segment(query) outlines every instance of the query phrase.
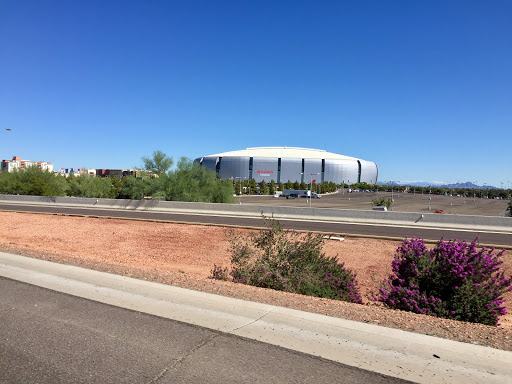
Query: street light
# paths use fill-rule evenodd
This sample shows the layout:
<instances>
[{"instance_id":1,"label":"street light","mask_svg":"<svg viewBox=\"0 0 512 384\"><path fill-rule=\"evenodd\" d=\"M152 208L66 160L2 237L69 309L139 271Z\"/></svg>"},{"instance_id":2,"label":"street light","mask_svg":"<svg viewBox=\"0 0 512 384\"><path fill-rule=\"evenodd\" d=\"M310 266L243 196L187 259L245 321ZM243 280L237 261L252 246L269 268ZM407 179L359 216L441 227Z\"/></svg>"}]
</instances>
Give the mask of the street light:
<instances>
[{"instance_id":1,"label":"street light","mask_svg":"<svg viewBox=\"0 0 512 384\"><path fill-rule=\"evenodd\" d=\"M241 194L242 188L241 181L243 180L240 180L239 184L240 188L239 199L239 203L241 206ZM235 179L246 179L246 177L235 177Z\"/></svg>"},{"instance_id":2,"label":"street light","mask_svg":"<svg viewBox=\"0 0 512 384\"><path fill-rule=\"evenodd\" d=\"M431 186L430 184L429 189L429 211L431 210Z\"/></svg>"},{"instance_id":3,"label":"street light","mask_svg":"<svg viewBox=\"0 0 512 384\"><path fill-rule=\"evenodd\" d=\"M301 175L310 175L310 181L309 198L309 203L311 209L311 207L312 191L312 176L315 175L319 175L319 173L301 173Z\"/></svg>"},{"instance_id":4,"label":"street light","mask_svg":"<svg viewBox=\"0 0 512 384\"><path fill-rule=\"evenodd\" d=\"M310 185L309 198L310 208L311 208L312 192L312 176L315 175L319 175L319 173L310 173Z\"/></svg>"},{"instance_id":5,"label":"street light","mask_svg":"<svg viewBox=\"0 0 512 384\"><path fill-rule=\"evenodd\" d=\"M396 181L392 180L391 183L392 194L391 198L392 202L394 202L393 187L393 183L397 183L397 184L401 181Z\"/></svg>"}]
</instances>

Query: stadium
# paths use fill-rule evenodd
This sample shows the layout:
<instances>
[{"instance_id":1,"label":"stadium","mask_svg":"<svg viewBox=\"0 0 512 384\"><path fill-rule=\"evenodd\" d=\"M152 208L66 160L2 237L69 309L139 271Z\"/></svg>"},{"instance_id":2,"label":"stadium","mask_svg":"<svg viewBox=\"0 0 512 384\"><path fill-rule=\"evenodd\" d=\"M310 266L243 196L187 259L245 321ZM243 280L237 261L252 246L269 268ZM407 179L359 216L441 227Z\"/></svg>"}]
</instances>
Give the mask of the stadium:
<instances>
[{"instance_id":1,"label":"stadium","mask_svg":"<svg viewBox=\"0 0 512 384\"><path fill-rule=\"evenodd\" d=\"M202 166L215 171L220 179L224 180L229 179L254 179L258 182L264 181L268 182L272 181L285 183L289 181L294 182L316 183L333 182L337 184L365 182L369 184L377 184L378 166L373 162L333 153L322 150L303 148L281 147L259 147L210 155L193 160Z\"/></svg>"}]
</instances>

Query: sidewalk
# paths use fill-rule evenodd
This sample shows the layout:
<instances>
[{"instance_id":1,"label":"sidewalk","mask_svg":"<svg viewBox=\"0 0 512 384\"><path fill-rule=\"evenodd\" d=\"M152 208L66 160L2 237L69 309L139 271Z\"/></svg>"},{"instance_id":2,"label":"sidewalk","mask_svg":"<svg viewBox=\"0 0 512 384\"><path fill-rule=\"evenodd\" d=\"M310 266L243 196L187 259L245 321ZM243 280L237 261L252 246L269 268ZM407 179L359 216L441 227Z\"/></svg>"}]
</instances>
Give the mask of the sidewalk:
<instances>
[{"instance_id":1,"label":"sidewalk","mask_svg":"<svg viewBox=\"0 0 512 384\"><path fill-rule=\"evenodd\" d=\"M0 275L12 279L112 305L184 322L314 355L356 367L416 382L461 383L504 383L512 381L512 352L505 351L392 329L370 324L361 323L264 304L257 303L164 285L5 253L0 253Z\"/></svg>"}]
</instances>

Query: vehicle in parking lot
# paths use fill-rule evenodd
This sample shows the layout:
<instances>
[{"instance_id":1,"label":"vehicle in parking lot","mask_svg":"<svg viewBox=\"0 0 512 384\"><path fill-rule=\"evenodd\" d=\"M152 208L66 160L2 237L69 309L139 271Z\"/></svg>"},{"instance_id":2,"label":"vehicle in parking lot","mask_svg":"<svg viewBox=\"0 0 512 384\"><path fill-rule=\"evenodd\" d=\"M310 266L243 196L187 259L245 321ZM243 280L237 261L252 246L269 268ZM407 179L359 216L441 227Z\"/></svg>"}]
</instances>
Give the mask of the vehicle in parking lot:
<instances>
[{"instance_id":1,"label":"vehicle in parking lot","mask_svg":"<svg viewBox=\"0 0 512 384\"><path fill-rule=\"evenodd\" d=\"M308 198L311 196L311 198L319 198L322 196L314 192L312 192L308 190L299 190L285 189L283 192L282 196L286 197L287 198L295 198L299 197Z\"/></svg>"},{"instance_id":2,"label":"vehicle in parking lot","mask_svg":"<svg viewBox=\"0 0 512 384\"><path fill-rule=\"evenodd\" d=\"M309 197L309 190L300 190L288 189L284 189L283 194L284 197L292 196L297 197Z\"/></svg>"}]
</instances>

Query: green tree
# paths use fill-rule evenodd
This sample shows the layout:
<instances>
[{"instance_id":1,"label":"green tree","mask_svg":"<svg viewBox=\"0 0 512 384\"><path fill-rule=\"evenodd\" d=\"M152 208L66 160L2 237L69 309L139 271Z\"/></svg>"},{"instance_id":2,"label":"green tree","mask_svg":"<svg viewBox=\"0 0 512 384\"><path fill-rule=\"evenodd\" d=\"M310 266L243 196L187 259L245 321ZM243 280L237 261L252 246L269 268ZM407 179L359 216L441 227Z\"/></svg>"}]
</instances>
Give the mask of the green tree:
<instances>
[{"instance_id":1,"label":"green tree","mask_svg":"<svg viewBox=\"0 0 512 384\"><path fill-rule=\"evenodd\" d=\"M119 191L118 198L127 199L133 199L140 200L144 198L145 192L147 188L147 184L150 182L151 178L143 179L145 178L137 178L131 175L122 178L120 182L120 186Z\"/></svg>"},{"instance_id":2,"label":"green tree","mask_svg":"<svg viewBox=\"0 0 512 384\"><path fill-rule=\"evenodd\" d=\"M160 176L168 172L174 163L173 159L161 151L156 149L153 153L151 158L146 156L142 157L143 165L143 169L151 171Z\"/></svg>"},{"instance_id":3,"label":"green tree","mask_svg":"<svg viewBox=\"0 0 512 384\"><path fill-rule=\"evenodd\" d=\"M0 193L4 193L26 195L51 196L65 196L68 188L66 180L61 176L47 170L41 170L36 166L28 167L25 171L21 170L17 170L11 173L7 172L3 172L0 176Z\"/></svg>"},{"instance_id":4,"label":"green tree","mask_svg":"<svg viewBox=\"0 0 512 384\"><path fill-rule=\"evenodd\" d=\"M237 180L234 185L236 195L241 195L239 194L243 193L242 182L239 180Z\"/></svg>"},{"instance_id":5,"label":"green tree","mask_svg":"<svg viewBox=\"0 0 512 384\"><path fill-rule=\"evenodd\" d=\"M13 194L15 189L15 185L16 181L15 178L11 172L4 172L0 173L0 193L5 194Z\"/></svg>"},{"instance_id":6,"label":"green tree","mask_svg":"<svg viewBox=\"0 0 512 384\"><path fill-rule=\"evenodd\" d=\"M264 180L260 182L259 187L260 193L265 195L268 194L268 187L265 181Z\"/></svg>"},{"instance_id":7,"label":"green tree","mask_svg":"<svg viewBox=\"0 0 512 384\"><path fill-rule=\"evenodd\" d=\"M245 179L244 181L243 179L242 186L242 194L244 194L248 193L249 187L249 180Z\"/></svg>"},{"instance_id":8,"label":"green tree","mask_svg":"<svg viewBox=\"0 0 512 384\"><path fill-rule=\"evenodd\" d=\"M248 187L249 185L250 192L248 193L252 194L256 193L257 189L257 184L255 180L256 179L251 179L250 178Z\"/></svg>"},{"instance_id":9,"label":"green tree","mask_svg":"<svg viewBox=\"0 0 512 384\"><path fill-rule=\"evenodd\" d=\"M300 189L300 183L297 181L296 180L293 184L293 189L298 190Z\"/></svg>"},{"instance_id":10,"label":"green tree","mask_svg":"<svg viewBox=\"0 0 512 384\"><path fill-rule=\"evenodd\" d=\"M68 178L69 190L68 195L78 197L99 198L112 198L112 179L109 177L98 177L86 175L80 175Z\"/></svg>"},{"instance_id":11,"label":"green tree","mask_svg":"<svg viewBox=\"0 0 512 384\"><path fill-rule=\"evenodd\" d=\"M276 184L274 180L271 180L270 184L270 188L269 193L272 195L274 195L276 190Z\"/></svg>"},{"instance_id":12,"label":"green tree","mask_svg":"<svg viewBox=\"0 0 512 384\"><path fill-rule=\"evenodd\" d=\"M211 202L216 203L230 203L234 201L233 196L235 192L232 181L228 180L222 181L217 178L215 172L200 166L189 159L182 157L177 165L177 169L161 176L156 184L158 187L156 193L164 195L166 200L179 201Z\"/></svg>"},{"instance_id":13,"label":"green tree","mask_svg":"<svg viewBox=\"0 0 512 384\"><path fill-rule=\"evenodd\" d=\"M112 175L111 178L111 184L112 184L110 196L109 197L114 199L119 198L119 196L121 192L122 184L121 179L114 175Z\"/></svg>"}]
</instances>

